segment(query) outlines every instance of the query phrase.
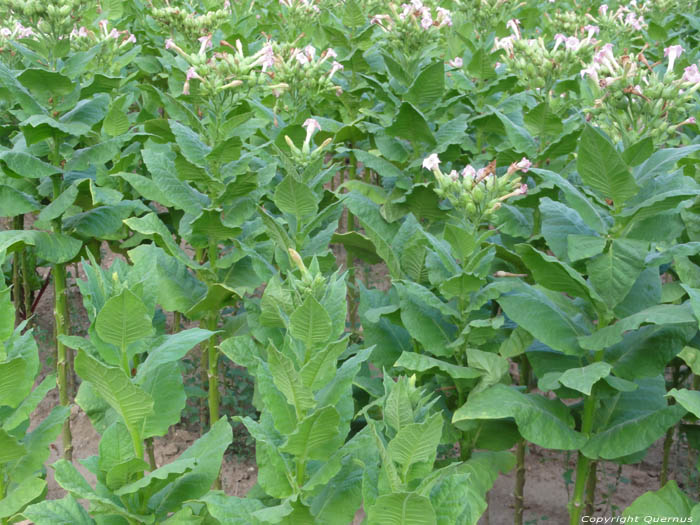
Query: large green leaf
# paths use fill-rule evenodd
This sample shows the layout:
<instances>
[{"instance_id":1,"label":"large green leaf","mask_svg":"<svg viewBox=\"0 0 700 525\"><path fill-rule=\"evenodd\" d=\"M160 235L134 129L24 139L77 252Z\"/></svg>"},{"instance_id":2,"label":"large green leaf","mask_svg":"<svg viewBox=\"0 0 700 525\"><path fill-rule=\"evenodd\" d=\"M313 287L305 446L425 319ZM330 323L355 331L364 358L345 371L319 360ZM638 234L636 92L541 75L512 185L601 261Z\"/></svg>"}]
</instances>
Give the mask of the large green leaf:
<instances>
[{"instance_id":1,"label":"large green leaf","mask_svg":"<svg viewBox=\"0 0 700 525\"><path fill-rule=\"evenodd\" d=\"M132 434L141 434L145 418L151 414L153 409L153 400L150 395L140 388L132 383L123 370L119 368L106 366L81 350L75 358L75 371L84 380L90 382L103 399L115 410L119 413Z\"/></svg>"},{"instance_id":2,"label":"large green leaf","mask_svg":"<svg viewBox=\"0 0 700 525\"><path fill-rule=\"evenodd\" d=\"M34 246L39 257L51 263L60 264L68 262L75 258L83 245L79 240L60 233L52 233L35 230L7 230L0 232L0 252L7 250L11 251L25 245Z\"/></svg>"},{"instance_id":3,"label":"large green leaf","mask_svg":"<svg viewBox=\"0 0 700 525\"><path fill-rule=\"evenodd\" d=\"M138 384L153 400L153 412L146 417L144 424L143 438L166 435L170 427L180 421L182 411L185 407L187 398L179 363L173 361L157 367L155 370L143 375L143 379Z\"/></svg>"},{"instance_id":4,"label":"large green leaf","mask_svg":"<svg viewBox=\"0 0 700 525\"><path fill-rule=\"evenodd\" d=\"M391 136L403 138L415 143L426 143L432 146L436 142L431 130L423 114L408 102L403 102L399 109L394 121L389 127L385 128L386 133Z\"/></svg>"},{"instance_id":5,"label":"large green leaf","mask_svg":"<svg viewBox=\"0 0 700 525\"><path fill-rule=\"evenodd\" d=\"M302 415L309 409L314 407L316 403L311 392L310 388L304 385L300 374L296 369L292 361L286 356L271 345L267 349L269 366L275 386L283 393L288 403L294 407L298 416Z\"/></svg>"},{"instance_id":6,"label":"large green leaf","mask_svg":"<svg viewBox=\"0 0 700 525\"><path fill-rule=\"evenodd\" d=\"M622 341L624 332L636 329L643 324L658 324L656 325L694 323L695 319L688 305L681 305L663 304L654 306L620 320L614 324L596 331L590 335L580 337L579 342L583 348L590 350L598 350L606 348Z\"/></svg>"},{"instance_id":7,"label":"large green leaf","mask_svg":"<svg viewBox=\"0 0 700 525\"><path fill-rule=\"evenodd\" d=\"M292 176L288 174L278 186L274 194L274 201L277 207L283 212L288 213L300 220L316 213L317 207L316 199L310 188L306 185L299 182Z\"/></svg>"},{"instance_id":8,"label":"large green leaf","mask_svg":"<svg viewBox=\"0 0 700 525\"><path fill-rule=\"evenodd\" d=\"M667 395L674 398L676 402L689 412L690 412L696 417L700 418L700 392L693 390L672 388Z\"/></svg>"},{"instance_id":9,"label":"large green leaf","mask_svg":"<svg viewBox=\"0 0 700 525\"><path fill-rule=\"evenodd\" d=\"M406 96L406 100L420 107L427 108L439 100L443 94L445 82L445 66L443 61L439 60L423 69L415 79Z\"/></svg>"},{"instance_id":10,"label":"large green leaf","mask_svg":"<svg viewBox=\"0 0 700 525\"><path fill-rule=\"evenodd\" d=\"M435 511L429 499L415 493L395 493L391 494L386 494L378 497L374 505L367 509L367 525L437 525L437 521Z\"/></svg>"},{"instance_id":11,"label":"large green leaf","mask_svg":"<svg viewBox=\"0 0 700 525\"><path fill-rule=\"evenodd\" d=\"M582 180L602 197L612 199L616 207L620 208L627 200L635 195L639 189L633 177L621 156L610 142L598 131L591 126L586 126L580 138L577 160L577 168Z\"/></svg>"},{"instance_id":12,"label":"large green leaf","mask_svg":"<svg viewBox=\"0 0 700 525\"><path fill-rule=\"evenodd\" d=\"M647 492L635 500L623 513L623 517L630 519L629 523L647 521L650 523L657 522L663 522L657 518L665 519L667 523L683 523L681 520L689 518L694 506L692 500L680 489L675 481L671 479L664 487L657 491L651 491Z\"/></svg>"},{"instance_id":13,"label":"large green leaf","mask_svg":"<svg viewBox=\"0 0 700 525\"><path fill-rule=\"evenodd\" d=\"M9 186L0 185L0 208L3 217L11 217L36 211L40 209L41 205L33 196L29 194Z\"/></svg>"},{"instance_id":14,"label":"large green leaf","mask_svg":"<svg viewBox=\"0 0 700 525\"><path fill-rule=\"evenodd\" d=\"M314 297L310 295L299 308L294 311L290 317L289 329L292 336L305 343L307 352L327 341L331 334L332 322L330 316L326 310Z\"/></svg>"},{"instance_id":15,"label":"large green leaf","mask_svg":"<svg viewBox=\"0 0 700 525\"><path fill-rule=\"evenodd\" d=\"M520 326L542 342L554 349L572 355L578 355L582 353L577 339L584 334L581 328L574 323L562 309L539 290L529 285L525 285L499 298L498 301L506 314Z\"/></svg>"},{"instance_id":16,"label":"large green leaf","mask_svg":"<svg viewBox=\"0 0 700 525\"><path fill-rule=\"evenodd\" d=\"M309 388L316 390L327 384L333 377L336 373L337 367L337 360L346 349L348 344L348 337L329 344L324 348L313 353L310 359L301 369L301 377L304 384Z\"/></svg>"},{"instance_id":17,"label":"large green leaf","mask_svg":"<svg viewBox=\"0 0 700 525\"><path fill-rule=\"evenodd\" d=\"M412 372L425 372L433 370L438 370L455 379L473 379L481 376L482 372L470 367L457 365L449 362L433 358L429 356L415 353L416 352L408 352L404 351L398 360L394 363L394 367L404 368Z\"/></svg>"},{"instance_id":18,"label":"large green leaf","mask_svg":"<svg viewBox=\"0 0 700 525\"><path fill-rule=\"evenodd\" d=\"M0 519L6 519L21 511L28 504L42 496L45 490L47 484L45 480L34 477L26 478L26 479L10 490L3 499L0 499Z\"/></svg>"},{"instance_id":19,"label":"large green leaf","mask_svg":"<svg viewBox=\"0 0 700 525\"><path fill-rule=\"evenodd\" d=\"M411 423L400 428L395 436L389 443L387 449L390 459L402 466L402 477L406 482L409 470L412 465L425 462L432 463L435 459L437 448L442 437L443 423L442 414L435 414L421 423Z\"/></svg>"},{"instance_id":20,"label":"large green leaf","mask_svg":"<svg viewBox=\"0 0 700 525\"><path fill-rule=\"evenodd\" d=\"M211 152L211 148L202 142L196 133L188 127L176 121L177 120L169 120L170 128L174 135L177 143L182 153L188 161L198 166L206 167L206 157Z\"/></svg>"},{"instance_id":21,"label":"large green leaf","mask_svg":"<svg viewBox=\"0 0 700 525\"><path fill-rule=\"evenodd\" d=\"M610 243L604 253L590 260L587 264L590 282L611 309L613 308L625 298L644 268L644 260L648 252L648 246L647 242L625 239L616 239Z\"/></svg>"},{"instance_id":22,"label":"large green leaf","mask_svg":"<svg viewBox=\"0 0 700 525\"><path fill-rule=\"evenodd\" d=\"M250 516L253 512L264 509L264 505L261 501L251 498L242 498L228 495L222 491L210 491L197 501L205 503L208 511L221 525L250 525Z\"/></svg>"},{"instance_id":23,"label":"large green leaf","mask_svg":"<svg viewBox=\"0 0 700 525\"><path fill-rule=\"evenodd\" d=\"M71 494L61 499L53 500L47 500L30 506L21 513L32 522L37 525L91 525L95 523L88 513L76 500Z\"/></svg>"},{"instance_id":24,"label":"large green leaf","mask_svg":"<svg viewBox=\"0 0 700 525\"><path fill-rule=\"evenodd\" d=\"M664 435L668 428L674 425L686 414L686 410L679 405L667 406L664 382L660 376L652 379L638 380L639 388L633 391L623 392L614 398L606 400L598 413L598 419L607 419L603 427L595 433L581 450L589 458L615 459L643 451Z\"/></svg>"},{"instance_id":25,"label":"large green leaf","mask_svg":"<svg viewBox=\"0 0 700 525\"><path fill-rule=\"evenodd\" d=\"M128 345L139 340L150 336L153 330L151 318L145 305L135 294L128 289L124 289L120 294L109 299L98 313L95 322L95 326L97 333L102 340L112 344L125 351Z\"/></svg>"},{"instance_id":26,"label":"large green leaf","mask_svg":"<svg viewBox=\"0 0 700 525\"><path fill-rule=\"evenodd\" d=\"M344 436L339 430L340 417L337 410L331 406L327 406L310 414L299 422L296 430L288 438L285 444L280 447L280 451L295 455L301 461L312 459L325 461L341 446L344 440Z\"/></svg>"},{"instance_id":27,"label":"large green leaf","mask_svg":"<svg viewBox=\"0 0 700 525\"><path fill-rule=\"evenodd\" d=\"M0 364L0 406L8 406L14 408L18 406L31 391L32 383L32 371L28 369L28 365L23 357L18 357Z\"/></svg>"},{"instance_id":28,"label":"large green leaf","mask_svg":"<svg viewBox=\"0 0 700 525\"><path fill-rule=\"evenodd\" d=\"M24 456L27 452L24 446L18 442L16 438L10 435L4 430L0 428L0 464L9 462Z\"/></svg>"},{"instance_id":29,"label":"large green leaf","mask_svg":"<svg viewBox=\"0 0 700 525\"><path fill-rule=\"evenodd\" d=\"M0 160L4 162L8 168L22 177L39 179L56 174L61 173L61 169L46 163L28 153L20 151L8 151L0 152Z\"/></svg>"},{"instance_id":30,"label":"large green leaf","mask_svg":"<svg viewBox=\"0 0 700 525\"><path fill-rule=\"evenodd\" d=\"M573 419L569 413L567 407L558 401L550 400L534 394L525 394L511 387L499 384L468 397L468 401L454 413L453 423L468 420L514 418L521 434L525 439L542 447L563 450L577 450L586 442L587 438L573 429Z\"/></svg>"}]
</instances>

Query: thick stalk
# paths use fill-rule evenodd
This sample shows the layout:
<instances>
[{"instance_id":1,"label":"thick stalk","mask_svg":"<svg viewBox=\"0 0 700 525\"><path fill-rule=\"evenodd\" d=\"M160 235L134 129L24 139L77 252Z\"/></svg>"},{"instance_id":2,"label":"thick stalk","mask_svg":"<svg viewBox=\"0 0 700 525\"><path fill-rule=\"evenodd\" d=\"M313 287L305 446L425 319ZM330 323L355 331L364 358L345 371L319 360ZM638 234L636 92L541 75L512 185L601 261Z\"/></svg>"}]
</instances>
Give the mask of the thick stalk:
<instances>
[{"instance_id":1,"label":"thick stalk","mask_svg":"<svg viewBox=\"0 0 700 525\"><path fill-rule=\"evenodd\" d=\"M61 406L69 406L70 402L68 394L68 370L67 353L65 345L60 341L60 336L67 333L65 322L67 309L66 304L66 282L65 265L61 264L57 264L53 267L55 302L54 310L57 356L56 354L57 372L57 380L59 392L59 398ZM72 461L72 439L70 425L70 416L64 421L62 433L63 443L63 458L69 461Z\"/></svg>"},{"instance_id":2,"label":"thick stalk","mask_svg":"<svg viewBox=\"0 0 700 525\"><path fill-rule=\"evenodd\" d=\"M24 304L24 317L27 321L27 328L29 328L32 323L31 319L32 311L32 296L31 287L29 281L29 267L27 259L27 255L24 249L22 249L20 257L21 263L22 281L22 285ZM22 229L24 226L22 220Z\"/></svg>"},{"instance_id":3,"label":"thick stalk","mask_svg":"<svg viewBox=\"0 0 700 525\"><path fill-rule=\"evenodd\" d=\"M155 458L154 445L153 438L146 438L146 449L149 460L150 470L152 471L157 469L157 466Z\"/></svg>"},{"instance_id":4,"label":"thick stalk","mask_svg":"<svg viewBox=\"0 0 700 525\"><path fill-rule=\"evenodd\" d=\"M527 446L525 439L518 441L516 452L516 478L514 494L515 505L514 512L514 521L515 525L523 525L524 503L524 490L526 478L525 459ZM530 376L530 364L525 354L522 354L520 362L520 384L526 388L529 392Z\"/></svg>"},{"instance_id":5,"label":"thick stalk","mask_svg":"<svg viewBox=\"0 0 700 525\"><path fill-rule=\"evenodd\" d=\"M208 362L209 366L208 370L209 402L209 421L210 427L219 420L219 403L218 380L218 353L216 345L217 339L216 334L208 340ZM218 322L218 314L215 312L211 312L208 322L208 329L212 331L216 330Z\"/></svg>"},{"instance_id":6,"label":"thick stalk","mask_svg":"<svg viewBox=\"0 0 700 525\"><path fill-rule=\"evenodd\" d=\"M201 351L200 362L201 384L203 390L208 391L208 355L206 346L203 344L200 345ZM199 415L200 419L200 429L203 434L206 431L207 425L207 407L208 401L203 396L200 400L200 411ZM206 325L203 321L200 325L206 327Z\"/></svg>"},{"instance_id":7,"label":"thick stalk","mask_svg":"<svg viewBox=\"0 0 700 525\"><path fill-rule=\"evenodd\" d=\"M576 477L573 498L569 503L570 525L579 525L581 515L583 510L586 485L591 463L591 460L579 452L576 471ZM585 401L584 404L581 433L586 436L591 435L593 424L595 407L597 402L594 389ZM596 353L595 360L597 362L602 360L604 356L604 351L602 350ZM598 329L604 328L605 323L601 322Z\"/></svg>"},{"instance_id":8,"label":"thick stalk","mask_svg":"<svg viewBox=\"0 0 700 525\"><path fill-rule=\"evenodd\" d=\"M592 516L595 508L595 496L597 481L597 471L598 461L592 462L588 476L586 490L585 515Z\"/></svg>"},{"instance_id":9,"label":"thick stalk","mask_svg":"<svg viewBox=\"0 0 700 525\"><path fill-rule=\"evenodd\" d=\"M660 489L667 484L668 480L669 461L671 449L674 439L675 425L667 430L663 446L663 455L662 466L660 476Z\"/></svg>"},{"instance_id":10,"label":"thick stalk","mask_svg":"<svg viewBox=\"0 0 700 525\"><path fill-rule=\"evenodd\" d=\"M23 249L16 251L13 258L12 273L12 283L13 281L12 293L15 313L18 323L20 320L20 308L22 304L21 297L22 297L21 290L22 289L20 273L22 254L24 250ZM13 230L19 230L23 229L23 215L18 215L13 218ZM29 316L25 311L25 318Z\"/></svg>"},{"instance_id":11,"label":"thick stalk","mask_svg":"<svg viewBox=\"0 0 700 525\"><path fill-rule=\"evenodd\" d=\"M349 312L350 330L354 333L359 323L357 317L359 303L355 268L354 261L354 254L352 250L346 248L346 263L349 273L348 279L350 284L348 297L349 301ZM354 154L350 155L349 179L354 181L357 177L357 160ZM347 214L347 232L353 231L355 226L354 216L348 209ZM351 143L350 148L353 148Z\"/></svg>"},{"instance_id":12,"label":"thick stalk","mask_svg":"<svg viewBox=\"0 0 700 525\"><path fill-rule=\"evenodd\" d=\"M173 315L173 325L171 329L171 333L175 334L176 333L180 330L181 320L181 313L176 311Z\"/></svg>"}]
</instances>

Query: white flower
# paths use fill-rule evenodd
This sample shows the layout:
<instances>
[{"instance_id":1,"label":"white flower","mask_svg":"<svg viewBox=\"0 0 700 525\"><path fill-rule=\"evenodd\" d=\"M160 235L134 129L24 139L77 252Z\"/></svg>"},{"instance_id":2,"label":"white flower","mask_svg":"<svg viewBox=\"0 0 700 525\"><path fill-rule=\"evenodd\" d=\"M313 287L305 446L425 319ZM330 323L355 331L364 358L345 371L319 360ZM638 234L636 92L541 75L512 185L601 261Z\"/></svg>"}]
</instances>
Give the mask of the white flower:
<instances>
[{"instance_id":1,"label":"white flower","mask_svg":"<svg viewBox=\"0 0 700 525\"><path fill-rule=\"evenodd\" d=\"M700 72L697 64L693 64L684 69L684 73L682 79L683 81L692 83L696 84L700 83Z\"/></svg>"},{"instance_id":2,"label":"white flower","mask_svg":"<svg viewBox=\"0 0 700 525\"><path fill-rule=\"evenodd\" d=\"M440 162L441 162L437 154L433 153L423 160L422 167L429 170L433 171L438 169Z\"/></svg>"},{"instance_id":3,"label":"white flower","mask_svg":"<svg viewBox=\"0 0 700 525\"><path fill-rule=\"evenodd\" d=\"M458 56L449 61L448 60L448 65L455 68L461 68L463 65L463 60L462 58Z\"/></svg>"},{"instance_id":4,"label":"white flower","mask_svg":"<svg viewBox=\"0 0 700 525\"><path fill-rule=\"evenodd\" d=\"M685 50L679 45L675 45L664 48L664 56L668 58L669 62L667 71L672 71L676 60L683 52Z\"/></svg>"},{"instance_id":5,"label":"white flower","mask_svg":"<svg viewBox=\"0 0 700 525\"><path fill-rule=\"evenodd\" d=\"M304 53L305 53L309 60L309 62L312 62L315 58L316 53L316 49L311 45L307 45L304 49Z\"/></svg>"},{"instance_id":6,"label":"white flower","mask_svg":"<svg viewBox=\"0 0 700 525\"><path fill-rule=\"evenodd\" d=\"M337 54L332 48L327 48L324 54L324 58L333 58L333 59L337 58L338 55Z\"/></svg>"},{"instance_id":7,"label":"white flower","mask_svg":"<svg viewBox=\"0 0 700 525\"><path fill-rule=\"evenodd\" d=\"M8 28L4 27L0 29L0 36L5 37L3 38L8 38L12 36L12 31ZM73 30L73 32L74 34L76 30Z\"/></svg>"},{"instance_id":8,"label":"white flower","mask_svg":"<svg viewBox=\"0 0 700 525\"><path fill-rule=\"evenodd\" d=\"M296 51L295 51L294 55L299 64L304 65L308 65L309 61L307 57L302 51L298 50Z\"/></svg>"},{"instance_id":9,"label":"white flower","mask_svg":"<svg viewBox=\"0 0 700 525\"><path fill-rule=\"evenodd\" d=\"M269 68L274 66L275 60L275 55L273 47L271 43L268 43L263 46L261 58L260 57L259 61L262 66L262 71L264 72Z\"/></svg>"},{"instance_id":10,"label":"white flower","mask_svg":"<svg viewBox=\"0 0 700 525\"><path fill-rule=\"evenodd\" d=\"M165 42L165 49L168 50L175 47L175 43L174 43L173 39L168 38Z\"/></svg>"},{"instance_id":11,"label":"white flower","mask_svg":"<svg viewBox=\"0 0 700 525\"><path fill-rule=\"evenodd\" d=\"M599 14L602 16L606 16L607 12L609 8L607 4L602 4L598 9Z\"/></svg>"},{"instance_id":12,"label":"white flower","mask_svg":"<svg viewBox=\"0 0 700 525\"><path fill-rule=\"evenodd\" d=\"M117 32L117 29L112 29L108 35L107 34L108 38L118 39L120 34L118 30Z\"/></svg>"},{"instance_id":13,"label":"white flower","mask_svg":"<svg viewBox=\"0 0 700 525\"><path fill-rule=\"evenodd\" d=\"M599 79L597 71L594 66L590 66L580 71L580 75L581 73L581 78L584 78L586 74L587 75L591 77L596 84L600 83L599 82Z\"/></svg>"},{"instance_id":14,"label":"white flower","mask_svg":"<svg viewBox=\"0 0 700 525\"><path fill-rule=\"evenodd\" d=\"M201 80L203 79L196 72L194 67L190 67L186 74L186 80L183 86L183 90L182 95L190 95L190 79L195 78Z\"/></svg>"},{"instance_id":15,"label":"white flower","mask_svg":"<svg viewBox=\"0 0 700 525\"><path fill-rule=\"evenodd\" d=\"M644 20L642 16L638 17L632 12L630 12L626 15L624 24L630 26L639 31L643 29Z\"/></svg>"},{"instance_id":16,"label":"white flower","mask_svg":"<svg viewBox=\"0 0 700 525\"><path fill-rule=\"evenodd\" d=\"M213 45L212 42L212 35L209 35L198 38L198 40L200 43L200 47L199 54L202 55L205 53L206 49L211 49Z\"/></svg>"},{"instance_id":17,"label":"white flower","mask_svg":"<svg viewBox=\"0 0 700 525\"><path fill-rule=\"evenodd\" d=\"M424 14L421 20L421 26L424 30L428 30L431 26L432 27L434 22L429 12L425 14Z\"/></svg>"},{"instance_id":18,"label":"white flower","mask_svg":"<svg viewBox=\"0 0 700 525\"><path fill-rule=\"evenodd\" d=\"M136 39L135 35L131 34L130 35L122 44L123 45L130 43L136 43Z\"/></svg>"},{"instance_id":19,"label":"white flower","mask_svg":"<svg viewBox=\"0 0 700 525\"><path fill-rule=\"evenodd\" d=\"M452 169L448 176L453 182L457 182L459 179L459 175L457 171Z\"/></svg>"}]
</instances>

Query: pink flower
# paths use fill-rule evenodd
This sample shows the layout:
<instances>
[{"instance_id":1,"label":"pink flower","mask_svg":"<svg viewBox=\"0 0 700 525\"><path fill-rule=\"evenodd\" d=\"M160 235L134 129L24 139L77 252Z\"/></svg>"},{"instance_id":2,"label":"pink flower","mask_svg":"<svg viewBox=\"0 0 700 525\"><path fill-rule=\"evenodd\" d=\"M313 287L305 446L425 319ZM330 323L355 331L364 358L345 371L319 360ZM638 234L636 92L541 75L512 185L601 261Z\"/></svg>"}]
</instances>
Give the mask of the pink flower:
<instances>
[{"instance_id":1,"label":"pink flower","mask_svg":"<svg viewBox=\"0 0 700 525\"><path fill-rule=\"evenodd\" d=\"M521 36L519 28L520 22L518 19L511 19L507 22L506 27L509 28L513 32L515 36L519 39Z\"/></svg>"},{"instance_id":2,"label":"pink flower","mask_svg":"<svg viewBox=\"0 0 700 525\"><path fill-rule=\"evenodd\" d=\"M315 58L316 53L316 49L311 45L307 45L304 49L304 52L309 60L309 62L312 62Z\"/></svg>"},{"instance_id":3,"label":"pink flower","mask_svg":"<svg viewBox=\"0 0 700 525\"><path fill-rule=\"evenodd\" d=\"M584 29L587 33L587 39L589 40L595 35L599 34L600 30L600 29L597 25L588 25L584 26Z\"/></svg>"},{"instance_id":4,"label":"pink flower","mask_svg":"<svg viewBox=\"0 0 700 525\"><path fill-rule=\"evenodd\" d=\"M450 170L452 171L448 175L453 182L457 182L459 179L459 175L457 171L455 170Z\"/></svg>"},{"instance_id":5,"label":"pink flower","mask_svg":"<svg viewBox=\"0 0 700 525\"><path fill-rule=\"evenodd\" d=\"M462 177L465 178L475 178L477 175L476 170L471 165L467 165L462 171Z\"/></svg>"},{"instance_id":6,"label":"pink flower","mask_svg":"<svg viewBox=\"0 0 700 525\"><path fill-rule=\"evenodd\" d=\"M684 73L682 79L683 81L692 83L696 84L700 83L700 72L697 64L693 64L684 69Z\"/></svg>"},{"instance_id":7,"label":"pink flower","mask_svg":"<svg viewBox=\"0 0 700 525\"><path fill-rule=\"evenodd\" d=\"M328 77L329 80L333 77L336 72L344 69L344 66L335 60L332 64L331 70L330 71Z\"/></svg>"},{"instance_id":8,"label":"pink flower","mask_svg":"<svg viewBox=\"0 0 700 525\"><path fill-rule=\"evenodd\" d=\"M515 191L519 193L517 194L523 195L527 194L528 188L527 184L523 184Z\"/></svg>"},{"instance_id":9,"label":"pink flower","mask_svg":"<svg viewBox=\"0 0 700 525\"><path fill-rule=\"evenodd\" d=\"M211 49L213 45L212 42L212 35L209 35L198 38L198 40L200 43L200 47L199 54L201 55L205 53L206 49Z\"/></svg>"},{"instance_id":10,"label":"pink flower","mask_svg":"<svg viewBox=\"0 0 700 525\"><path fill-rule=\"evenodd\" d=\"M448 65L455 68L461 68L463 65L463 59L460 57L456 57L449 61L448 60Z\"/></svg>"},{"instance_id":11,"label":"pink flower","mask_svg":"<svg viewBox=\"0 0 700 525\"><path fill-rule=\"evenodd\" d=\"M321 127L319 123L316 119L310 118L309 118L305 120L305 121L302 125L306 130L308 134L312 134L316 131L320 131Z\"/></svg>"},{"instance_id":12,"label":"pink flower","mask_svg":"<svg viewBox=\"0 0 700 525\"><path fill-rule=\"evenodd\" d=\"M429 170L433 171L438 169L440 162L441 162L437 154L433 153L423 160L422 167Z\"/></svg>"},{"instance_id":13,"label":"pink flower","mask_svg":"<svg viewBox=\"0 0 700 525\"><path fill-rule=\"evenodd\" d=\"M642 16L638 17L633 12L629 12L626 16L624 21L625 25L628 25L639 31L643 29L644 20Z\"/></svg>"},{"instance_id":14,"label":"pink flower","mask_svg":"<svg viewBox=\"0 0 700 525\"><path fill-rule=\"evenodd\" d=\"M567 38L566 36L560 33L554 35L555 44L552 50L552 53L556 52L557 48L563 43L566 42Z\"/></svg>"},{"instance_id":15,"label":"pink flower","mask_svg":"<svg viewBox=\"0 0 700 525\"><path fill-rule=\"evenodd\" d=\"M324 53L324 58L333 58L333 59L337 58L338 55L337 54L332 48L328 48Z\"/></svg>"},{"instance_id":16,"label":"pink flower","mask_svg":"<svg viewBox=\"0 0 700 525\"><path fill-rule=\"evenodd\" d=\"M441 27L448 26L452 26L451 12L445 8L439 7L437 9L438 16L437 17L438 26Z\"/></svg>"},{"instance_id":17,"label":"pink flower","mask_svg":"<svg viewBox=\"0 0 700 525\"><path fill-rule=\"evenodd\" d=\"M668 57L669 63L667 71L672 71L676 60L685 50L679 45L674 45L664 48L664 56Z\"/></svg>"},{"instance_id":18,"label":"pink flower","mask_svg":"<svg viewBox=\"0 0 700 525\"><path fill-rule=\"evenodd\" d=\"M135 35L131 34L130 35L122 44L123 45L130 43L136 43L136 39Z\"/></svg>"},{"instance_id":19,"label":"pink flower","mask_svg":"<svg viewBox=\"0 0 700 525\"><path fill-rule=\"evenodd\" d=\"M306 65L310 62L309 61L306 55L301 51L295 51L294 55L298 63L302 65Z\"/></svg>"},{"instance_id":20,"label":"pink flower","mask_svg":"<svg viewBox=\"0 0 700 525\"><path fill-rule=\"evenodd\" d=\"M261 59L259 59L263 72L269 68L274 66L275 61L275 57L274 50L272 44L268 43L263 46Z\"/></svg>"},{"instance_id":21,"label":"pink flower","mask_svg":"<svg viewBox=\"0 0 700 525\"><path fill-rule=\"evenodd\" d=\"M580 47L580 43L579 39L574 36L571 36L566 39L565 45L567 50L571 50L576 51Z\"/></svg>"},{"instance_id":22,"label":"pink flower","mask_svg":"<svg viewBox=\"0 0 700 525\"><path fill-rule=\"evenodd\" d=\"M532 163L525 157L523 157L517 164L516 162L516 167L524 173L525 173L529 170L532 165ZM527 186L524 187L527 188Z\"/></svg>"},{"instance_id":23,"label":"pink flower","mask_svg":"<svg viewBox=\"0 0 700 525\"><path fill-rule=\"evenodd\" d=\"M195 78L201 80L203 79L196 72L194 67L190 67L186 74L186 80L183 86L183 90L182 95L190 95L190 79Z\"/></svg>"},{"instance_id":24,"label":"pink flower","mask_svg":"<svg viewBox=\"0 0 700 525\"><path fill-rule=\"evenodd\" d=\"M175 43L174 43L173 39L168 38L165 42L165 49L168 50L175 47Z\"/></svg>"},{"instance_id":25,"label":"pink flower","mask_svg":"<svg viewBox=\"0 0 700 525\"><path fill-rule=\"evenodd\" d=\"M428 30L431 26L432 27L434 22L429 12L424 14L421 20L421 26L424 30Z\"/></svg>"},{"instance_id":26,"label":"pink flower","mask_svg":"<svg viewBox=\"0 0 700 525\"><path fill-rule=\"evenodd\" d=\"M112 29L108 35L108 38L118 39L119 37L119 31L116 30L118 29Z\"/></svg>"},{"instance_id":27,"label":"pink flower","mask_svg":"<svg viewBox=\"0 0 700 525\"><path fill-rule=\"evenodd\" d=\"M592 78L595 83L598 84L599 80L598 74L596 69L592 66L590 66L580 71L580 75L581 73L581 78L583 78L587 75Z\"/></svg>"},{"instance_id":28,"label":"pink flower","mask_svg":"<svg viewBox=\"0 0 700 525\"><path fill-rule=\"evenodd\" d=\"M608 9L609 9L607 4L602 4L598 9L599 14L602 16L606 16Z\"/></svg>"}]
</instances>

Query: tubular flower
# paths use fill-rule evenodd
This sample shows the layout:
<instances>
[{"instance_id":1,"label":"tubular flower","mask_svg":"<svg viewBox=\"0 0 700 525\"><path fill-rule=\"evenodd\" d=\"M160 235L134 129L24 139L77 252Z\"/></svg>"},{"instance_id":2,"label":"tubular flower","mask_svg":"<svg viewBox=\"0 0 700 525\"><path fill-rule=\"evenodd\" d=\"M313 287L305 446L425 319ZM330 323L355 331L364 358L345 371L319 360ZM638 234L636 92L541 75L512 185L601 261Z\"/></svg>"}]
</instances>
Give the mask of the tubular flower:
<instances>
[{"instance_id":1,"label":"tubular flower","mask_svg":"<svg viewBox=\"0 0 700 525\"><path fill-rule=\"evenodd\" d=\"M682 79L684 82L688 82L694 84L700 83L700 72L697 64L693 64L684 69L684 73Z\"/></svg>"},{"instance_id":2,"label":"tubular flower","mask_svg":"<svg viewBox=\"0 0 700 525\"><path fill-rule=\"evenodd\" d=\"M431 171L437 170L441 162L437 154L433 153L423 160L422 167Z\"/></svg>"},{"instance_id":3,"label":"tubular flower","mask_svg":"<svg viewBox=\"0 0 700 525\"><path fill-rule=\"evenodd\" d=\"M456 57L446 63L452 67L455 68L461 68L463 65L463 59L460 57Z\"/></svg>"},{"instance_id":4,"label":"tubular flower","mask_svg":"<svg viewBox=\"0 0 700 525\"><path fill-rule=\"evenodd\" d=\"M681 45L675 45L664 48L664 56L668 58L668 62L669 60L667 71L672 71L676 60L682 54L684 50Z\"/></svg>"}]
</instances>

